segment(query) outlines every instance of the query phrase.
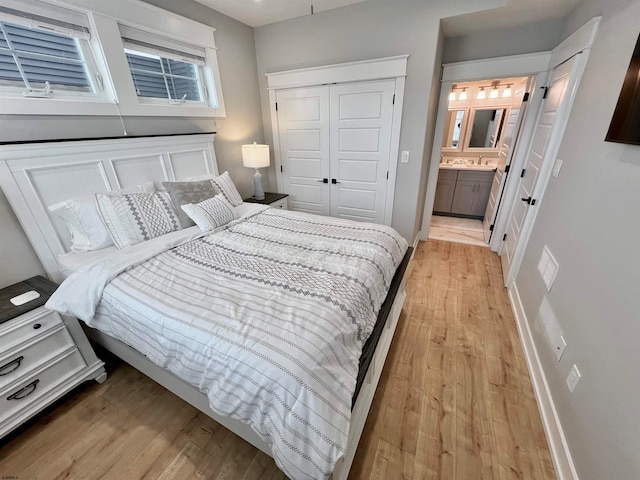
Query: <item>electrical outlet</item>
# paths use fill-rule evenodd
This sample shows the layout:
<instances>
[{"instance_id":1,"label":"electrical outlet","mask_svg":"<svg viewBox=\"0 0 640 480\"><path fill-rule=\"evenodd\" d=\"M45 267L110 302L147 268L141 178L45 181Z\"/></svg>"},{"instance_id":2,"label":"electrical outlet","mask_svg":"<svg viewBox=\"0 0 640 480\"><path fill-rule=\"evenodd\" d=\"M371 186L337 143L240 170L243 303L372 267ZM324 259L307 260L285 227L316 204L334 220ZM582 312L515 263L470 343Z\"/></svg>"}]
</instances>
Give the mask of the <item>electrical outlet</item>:
<instances>
[{"instance_id":1,"label":"electrical outlet","mask_svg":"<svg viewBox=\"0 0 640 480\"><path fill-rule=\"evenodd\" d=\"M402 151L401 154L401 163L409 163L409 151Z\"/></svg>"},{"instance_id":2,"label":"electrical outlet","mask_svg":"<svg viewBox=\"0 0 640 480\"><path fill-rule=\"evenodd\" d=\"M581 377L581 375L579 371L577 366L574 364L566 380L567 386L570 392L573 393L577 384Z\"/></svg>"}]
</instances>

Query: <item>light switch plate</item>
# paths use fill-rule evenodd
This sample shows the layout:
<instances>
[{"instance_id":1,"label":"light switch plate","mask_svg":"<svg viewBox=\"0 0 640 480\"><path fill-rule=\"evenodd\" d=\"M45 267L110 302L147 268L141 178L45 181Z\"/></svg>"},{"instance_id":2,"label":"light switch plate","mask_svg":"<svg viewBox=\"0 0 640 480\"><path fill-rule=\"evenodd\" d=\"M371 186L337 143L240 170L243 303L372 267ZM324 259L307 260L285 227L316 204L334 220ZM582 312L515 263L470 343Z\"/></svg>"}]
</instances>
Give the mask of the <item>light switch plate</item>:
<instances>
[{"instance_id":1,"label":"light switch plate","mask_svg":"<svg viewBox=\"0 0 640 480\"><path fill-rule=\"evenodd\" d=\"M552 171L552 175L556 178L558 177L562 166L563 162L561 159L557 159L554 164L553 170Z\"/></svg>"},{"instance_id":2,"label":"light switch plate","mask_svg":"<svg viewBox=\"0 0 640 480\"><path fill-rule=\"evenodd\" d=\"M401 154L401 163L409 163L409 151L402 151Z\"/></svg>"},{"instance_id":3,"label":"light switch plate","mask_svg":"<svg viewBox=\"0 0 640 480\"><path fill-rule=\"evenodd\" d=\"M566 380L567 386L570 392L573 393L577 384L581 377L581 375L579 371L577 366L574 364Z\"/></svg>"},{"instance_id":4,"label":"light switch plate","mask_svg":"<svg viewBox=\"0 0 640 480\"><path fill-rule=\"evenodd\" d=\"M558 362L560 361L567 346L567 344L563 336L559 334L559 336L555 338L557 339L553 346L556 356Z\"/></svg>"},{"instance_id":5,"label":"light switch plate","mask_svg":"<svg viewBox=\"0 0 640 480\"><path fill-rule=\"evenodd\" d=\"M544 246L537 268L540 275L547 290L550 291L558 272L559 265L551 253L548 247Z\"/></svg>"}]
</instances>

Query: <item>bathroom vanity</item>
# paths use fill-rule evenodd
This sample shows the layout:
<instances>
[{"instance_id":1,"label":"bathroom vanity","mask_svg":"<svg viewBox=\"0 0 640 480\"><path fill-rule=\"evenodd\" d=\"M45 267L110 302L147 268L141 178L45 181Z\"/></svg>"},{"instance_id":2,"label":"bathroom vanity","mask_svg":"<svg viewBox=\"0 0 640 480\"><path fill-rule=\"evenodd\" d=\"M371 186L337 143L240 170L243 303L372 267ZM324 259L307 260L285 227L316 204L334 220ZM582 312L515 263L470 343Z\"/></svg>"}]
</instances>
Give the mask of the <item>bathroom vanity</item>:
<instances>
[{"instance_id":1,"label":"bathroom vanity","mask_svg":"<svg viewBox=\"0 0 640 480\"><path fill-rule=\"evenodd\" d=\"M450 166L441 166L439 172L434 207L434 214L461 216L482 219L489 199L495 168L491 166L474 166L452 165Z\"/></svg>"}]
</instances>

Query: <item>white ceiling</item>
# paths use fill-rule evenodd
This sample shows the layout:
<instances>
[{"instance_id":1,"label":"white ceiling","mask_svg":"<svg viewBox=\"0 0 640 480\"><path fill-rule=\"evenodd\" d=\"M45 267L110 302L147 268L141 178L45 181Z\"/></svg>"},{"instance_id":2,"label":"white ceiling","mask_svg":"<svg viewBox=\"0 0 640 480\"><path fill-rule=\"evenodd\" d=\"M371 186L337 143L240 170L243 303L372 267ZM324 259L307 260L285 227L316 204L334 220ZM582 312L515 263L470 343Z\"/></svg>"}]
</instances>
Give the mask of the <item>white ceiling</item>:
<instances>
[{"instance_id":1,"label":"white ceiling","mask_svg":"<svg viewBox=\"0 0 640 480\"><path fill-rule=\"evenodd\" d=\"M564 16L572 10L580 0L507 0L507 5L496 9L444 19L443 24L443 29L446 36L455 36L473 32L536 22L551 18ZM195 0L200 3L253 27L260 26L310 14L311 0ZM365 1L367 0L313 0L315 13Z\"/></svg>"},{"instance_id":2,"label":"white ceiling","mask_svg":"<svg viewBox=\"0 0 640 480\"><path fill-rule=\"evenodd\" d=\"M195 0L200 3L250 26L256 27L310 14L311 0ZM365 1L366 0L313 0L314 9L315 13Z\"/></svg>"}]
</instances>

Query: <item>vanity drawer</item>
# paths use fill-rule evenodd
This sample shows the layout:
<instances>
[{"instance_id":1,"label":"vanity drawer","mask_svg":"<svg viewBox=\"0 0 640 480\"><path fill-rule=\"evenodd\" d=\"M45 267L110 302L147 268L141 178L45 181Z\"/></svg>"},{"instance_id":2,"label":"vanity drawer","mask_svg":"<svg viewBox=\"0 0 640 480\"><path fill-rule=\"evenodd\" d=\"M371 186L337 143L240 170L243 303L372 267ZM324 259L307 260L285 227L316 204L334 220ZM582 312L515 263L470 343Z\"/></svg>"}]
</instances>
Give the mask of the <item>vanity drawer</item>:
<instances>
[{"instance_id":1,"label":"vanity drawer","mask_svg":"<svg viewBox=\"0 0 640 480\"><path fill-rule=\"evenodd\" d=\"M13 414L18 413L45 396L49 392L65 380L86 367L86 363L78 350L74 348L49 364L42 367L9 388L4 388L0 394L0 430Z\"/></svg>"},{"instance_id":2,"label":"vanity drawer","mask_svg":"<svg viewBox=\"0 0 640 480\"><path fill-rule=\"evenodd\" d=\"M11 320L5 323L0 326L0 344L2 347L1 351L6 352L14 346L28 341L33 338L41 335L46 331L63 324L62 319L59 314L41 307L29 313L18 319Z\"/></svg>"},{"instance_id":3,"label":"vanity drawer","mask_svg":"<svg viewBox=\"0 0 640 480\"><path fill-rule=\"evenodd\" d=\"M457 180L460 181L464 181L480 183L492 183L495 173L492 169L491 171L460 171Z\"/></svg>"},{"instance_id":4,"label":"vanity drawer","mask_svg":"<svg viewBox=\"0 0 640 480\"><path fill-rule=\"evenodd\" d=\"M4 354L0 355L0 390L17 381L41 365L45 364L58 355L65 351L75 346L74 342L70 334L64 325L60 325L12 351L8 354Z\"/></svg>"},{"instance_id":5,"label":"vanity drawer","mask_svg":"<svg viewBox=\"0 0 640 480\"><path fill-rule=\"evenodd\" d=\"M450 169L440 168L438 174L438 182L447 181L456 181L458 174L458 170L454 169Z\"/></svg>"}]
</instances>

